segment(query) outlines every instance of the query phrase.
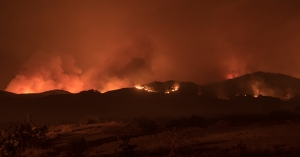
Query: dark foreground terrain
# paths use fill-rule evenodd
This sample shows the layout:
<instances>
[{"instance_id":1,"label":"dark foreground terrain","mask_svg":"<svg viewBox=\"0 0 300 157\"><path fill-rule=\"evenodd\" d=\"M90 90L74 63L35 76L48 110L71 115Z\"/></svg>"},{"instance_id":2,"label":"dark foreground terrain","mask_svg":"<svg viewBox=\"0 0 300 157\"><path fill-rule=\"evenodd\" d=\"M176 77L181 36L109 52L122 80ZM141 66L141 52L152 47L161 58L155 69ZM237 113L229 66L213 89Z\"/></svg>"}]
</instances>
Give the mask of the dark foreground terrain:
<instances>
[{"instance_id":1,"label":"dark foreground terrain","mask_svg":"<svg viewBox=\"0 0 300 157\"><path fill-rule=\"evenodd\" d=\"M169 156L189 156L193 157L200 156L263 156L273 157L300 156L300 123L297 118L293 119L287 118L283 119L279 119L270 114L268 115L237 115L206 119L199 116L193 116L185 118L158 118L152 119L142 118L138 118L127 121L114 121L102 122L95 116L84 117L78 123L70 124L48 124L48 130L42 143L21 151L21 156L44 157L57 156L62 157L73 156L102 157L115 156L154 157Z\"/></svg>"},{"instance_id":2,"label":"dark foreground terrain","mask_svg":"<svg viewBox=\"0 0 300 157\"><path fill-rule=\"evenodd\" d=\"M101 93L95 90L83 91L75 94L60 90L56 90L33 94L16 94L5 91L0 91L0 126L1 136L0 140L1 148L0 155L7 156L51 157L56 156L134 156L138 157L165 156L171 157L180 156L253 156L266 156L270 157L287 156L300 156L300 80L286 75L258 72L221 82L202 86L189 82L178 82L174 81L158 82L137 86L136 88L127 88ZM30 122L31 116L35 123ZM20 123L27 119L27 123ZM8 125L11 121L15 125Z\"/></svg>"}]
</instances>

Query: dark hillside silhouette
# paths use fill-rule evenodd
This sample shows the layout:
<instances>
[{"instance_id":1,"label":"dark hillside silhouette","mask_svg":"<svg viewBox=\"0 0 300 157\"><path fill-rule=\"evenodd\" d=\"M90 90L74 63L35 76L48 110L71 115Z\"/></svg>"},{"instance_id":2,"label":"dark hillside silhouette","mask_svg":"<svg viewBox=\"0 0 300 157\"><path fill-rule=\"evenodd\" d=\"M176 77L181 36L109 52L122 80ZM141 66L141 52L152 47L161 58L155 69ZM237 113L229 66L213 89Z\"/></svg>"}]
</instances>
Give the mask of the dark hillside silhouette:
<instances>
[{"instance_id":1,"label":"dark hillside silhouette","mask_svg":"<svg viewBox=\"0 0 300 157\"><path fill-rule=\"evenodd\" d=\"M155 82L143 85L144 89L130 88L125 88L102 93L96 90L89 90L74 94L60 90L55 90L42 93L32 94L15 94L4 91L0 91L0 122L21 121L30 113L33 117L37 117L40 122L77 121L81 118L88 115L97 115L100 117L129 117L149 116L153 117L158 116L168 116L172 117L198 115L207 116L237 114L268 114L273 111L278 110L287 110L293 112L299 110L300 98L294 97L288 100L280 99L287 92L292 91L295 96L300 90L299 79L294 78L286 75L259 72L250 74L222 82L215 83L205 86L200 86L191 82L179 82L175 81L159 82ZM254 96L252 89L253 82L260 81L259 88L261 94ZM269 96L264 96L265 89L273 89L275 97ZM145 88L153 90L148 92ZM217 95L222 93L224 97Z\"/></svg>"},{"instance_id":2,"label":"dark hillside silhouette","mask_svg":"<svg viewBox=\"0 0 300 157\"><path fill-rule=\"evenodd\" d=\"M239 77L220 82L210 84L201 88L200 89L200 93L207 96L213 96L221 98L231 98L240 95L253 95L257 96L259 95L277 97L283 99L289 99L295 96L300 95L300 79L290 76L282 74L278 74L265 72L255 72L255 73L243 75Z\"/></svg>"}]
</instances>

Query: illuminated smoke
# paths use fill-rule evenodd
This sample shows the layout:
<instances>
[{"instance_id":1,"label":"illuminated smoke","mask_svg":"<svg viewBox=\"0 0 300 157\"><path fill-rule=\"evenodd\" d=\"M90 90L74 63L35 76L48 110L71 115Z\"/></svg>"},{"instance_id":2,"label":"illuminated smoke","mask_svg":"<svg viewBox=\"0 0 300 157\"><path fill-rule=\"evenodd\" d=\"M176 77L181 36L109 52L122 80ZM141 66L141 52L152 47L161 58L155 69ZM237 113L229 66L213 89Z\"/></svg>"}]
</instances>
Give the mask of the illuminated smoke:
<instances>
[{"instance_id":1,"label":"illuminated smoke","mask_svg":"<svg viewBox=\"0 0 300 157\"><path fill-rule=\"evenodd\" d=\"M168 94L172 92L176 92L179 88L179 84L177 83L175 83L170 89L166 89L165 92L165 94Z\"/></svg>"},{"instance_id":2,"label":"illuminated smoke","mask_svg":"<svg viewBox=\"0 0 300 157\"><path fill-rule=\"evenodd\" d=\"M153 78L152 64L153 52L153 46L151 42L148 38L143 38L141 39L133 40L131 44L120 48L114 51L111 56L107 56L103 59L94 64L89 62L89 65L93 65L83 70L77 66L73 55L62 53L54 53L40 52L33 55L23 66L13 80L12 79L5 90L16 93L37 93L57 89L66 90L75 93L84 90L94 89L104 92L126 87L131 87L135 84L140 83L144 83L144 81L151 81ZM92 59L94 59L90 56L84 56Z\"/></svg>"},{"instance_id":3,"label":"illuminated smoke","mask_svg":"<svg viewBox=\"0 0 300 157\"><path fill-rule=\"evenodd\" d=\"M170 94L170 93L178 91L178 90L180 86L180 84L176 82L173 82L171 86L167 84L164 84L164 87L160 87L155 85L156 84L148 85L150 84L146 85L136 85L135 88L139 90L144 90L148 92L152 92L157 93L161 92L165 94Z\"/></svg>"},{"instance_id":4,"label":"illuminated smoke","mask_svg":"<svg viewBox=\"0 0 300 157\"><path fill-rule=\"evenodd\" d=\"M87 88L95 88L102 92L128 87L133 87L134 85L153 81L155 78L154 73L152 69L153 63L153 58L155 57L154 48L155 47L150 39L146 37L142 37L137 39L132 40L130 44L125 46L120 46L117 50L113 51L111 55L105 57L105 65L97 65L94 67L88 69L83 75L86 79L83 81L91 85L85 87ZM90 77L86 75L89 73Z\"/></svg>"},{"instance_id":5,"label":"illuminated smoke","mask_svg":"<svg viewBox=\"0 0 300 157\"><path fill-rule=\"evenodd\" d=\"M280 92L284 92L279 90L277 91L276 92L277 89L273 87L273 88L269 86L262 80L258 80L258 81L253 82L251 86L253 91L253 96L256 97L260 96L260 95L264 96L281 97L282 97L282 93Z\"/></svg>"},{"instance_id":6,"label":"illuminated smoke","mask_svg":"<svg viewBox=\"0 0 300 157\"><path fill-rule=\"evenodd\" d=\"M232 79L242 75L248 72L246 69L247 69L246 64L243 59L239 59L236 57L233 57L229 58L223 61L223 65L225 68L225 74L226 74L225 78L228 79Z\"/></svg>"},{"instance_id":7,"label":"illuminated smoke","mask_svg":"<svg viewBox=\"0 0 300 157\"><path fill-rule=\"evenodd\" d=\"M218 0L208 1L183 1L179 0L151 1L107 1L91 0L89 1L76 1L71 6L68 2L46 1L19 1L16 5L15 1L0 1L1 20L0 53L0 89L4 89L15 75L15 79L8 85L8 90L22 92L39 91L43 89L58 88L69 89L74 83L58 80L52 80L52 76L44 76L43 72L32 71L32 67L28 67L17 73L17 69L37 50L42 50L48 53L57 50L72 54L76 60L77 68L81 69L81 73L74 73L62 72L61 74L70 79L84 84L75 87L84 89L95 89L103 91L156 81L163 81L171 79L183 81L190 81L199 84L205 84L235 77L247 73L258 71L277 72L299 77L300 40L299 1L295 0L285 1L265 0L267 1L255 0L231 1ZM26 90L21 87L16 87L15 84L26 84ZM34 87L38 84L47 87ZM52 68L42 64L45 69ZM57 85L62 81L65 85ZM47 70L53 74L53 70Z\"/></svg>"},{"instance_id":8,"label":"illuminated smoke","mask_svg":"<svg viewBox=\"0 0 300 157\"><path fill-rule=\"evenodd\" d=\"M257 81L255 82L251 85L253 91L253 95L254 97L258 97L261 93L260 94L261 83Z\"/></svg>"},{"instance_id":9,"label":"illuminated smoke","mask_svg":"<svg viewBox=\"0 0 300 157\"><path fill-rule=\"evenodd\" d=\"M16 93L37 93L55 89L59 89L66 90L72 92L78 92L82 90L84 86L84 82L81 81L80 76L82 72L80 68L76 67L75 60L72 56L66 54L62 55L51 53L40 52L35 54L26 62L21 71L8 85L6 89L8 91Z\"/></svg>"},{"instance_id":10,"label":"illuminated smoke","mask_svg":"<svg viewBox=\"0 0 300 157\"><path fill-rule=\"evenodd\" d=\"M140 89L144 89L144 87L140 85L136 85L135 88Z\"/></svg>"}]
</instances>

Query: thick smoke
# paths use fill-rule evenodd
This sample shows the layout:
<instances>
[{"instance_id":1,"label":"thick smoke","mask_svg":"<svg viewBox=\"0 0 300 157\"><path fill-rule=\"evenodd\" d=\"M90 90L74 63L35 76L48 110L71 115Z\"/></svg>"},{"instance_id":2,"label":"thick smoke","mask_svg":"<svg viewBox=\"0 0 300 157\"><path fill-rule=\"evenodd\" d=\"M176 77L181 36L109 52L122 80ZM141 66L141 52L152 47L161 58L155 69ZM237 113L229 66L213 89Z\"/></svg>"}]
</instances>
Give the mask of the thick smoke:
<instances>
[{"instance_id":1,"label":"thick smoke","mask_svg":"<svg viewBox=\"0 0 300 157\"><path fill-rule=\"evenodd\" d=\"M183 1L177 0L155 1L100 1L96 0L84 1L75 0L71 3L66 1L12 1L0 1L0 76L0 89L4 89L7 85L7 90L16 92L25 91L22 86L17 87L16 84L26 84L26 90L42 91L56 88L70 90L74 92L91 88L104 91L156 81L176 80L181 81L191 81L199 84L203 84L222 80L257 71L263 71L279 73L300 77L299 67L300 47L300 4L298 0L245 0ZM34 54L38 51L45 51L41 55Z\"/></svg>"},{"instance_id":2,"label":"thick smoke","mask_svg":"<svg viewBox=\"0 0 300 157\"><path fill-rule=\"evenodd\" d=\"M125 54L122 57L114 55L108 58L104 66L94 66L82 71L76 64L75 58L70 54L60 52L52 53L43 52L35 53L23 66L20 70L20 72L9 84L6 90L16 93L33 93L42 92L55 89L60 89L69 91L75 93L83 90L94 89L104 92L126 87L131 87L139 83L152 77L153 73L152 69L153 47L151 43L147 38L132 41L132 44L119 50L120 52L114 54Z\"/></svg>"},{"instance_id":3,"label":"thick smoke","mask_svg":"<svg viewBox=\"0 0 300 157\"><path fill-rule=\"evenodd\" d=\"M83 83L80 77L82 71L76 66L74 58L71 55L51 53L40 52L33 55L24 65L20 72L9 84L6 90L17 93L33 93L42 92L55 89L61 89L66 90L72 92L78 92L82 90L84 86L84 81Z\"/></svg>"},{"instance_id":4,"label":"thick smoke","mask_svg":"<svg viewBox=\"0 0 300 157\"><path fill-rule=\"evenodd\" d=\"M102 92L113 90L126 87L133 87L134 85L144 83L144 81L150 81L154 79L154 73L152 69L153 63L153 58L155 57L154 50L154 46L152 42L148 38L144 37L139 39L135 39L128 45L115 50L110 56L106 56L104 60L102 60L105 64L99 64L93 67L89 67L83 75L83 79L86 85L85 89L91 88L100 90Z\"/></svg>"}]
</instances>

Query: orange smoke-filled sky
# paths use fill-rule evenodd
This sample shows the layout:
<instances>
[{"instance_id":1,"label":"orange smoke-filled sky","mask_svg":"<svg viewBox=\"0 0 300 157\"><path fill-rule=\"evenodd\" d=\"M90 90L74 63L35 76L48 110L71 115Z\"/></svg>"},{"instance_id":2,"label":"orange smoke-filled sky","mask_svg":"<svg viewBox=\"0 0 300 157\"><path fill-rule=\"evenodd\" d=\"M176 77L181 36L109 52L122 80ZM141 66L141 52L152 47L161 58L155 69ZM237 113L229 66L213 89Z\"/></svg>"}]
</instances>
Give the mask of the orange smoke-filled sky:
<instances>
[{"instance_id":1,"label":"orange smoke-filled sky","mask_svg":"<svg viewBox=\"0 0 300 157\"><path fill-rule=\"evenodd\" d=\"M221 80L260 70L285 74L300 77L300 0L193 0L189 1L179 0L112 0L108 1L96 0L81 1L77 0L68 1L54 0L28 0L24 1L14 0L1 0L0 6L0 90L6 90L18 93L39 92L54 89L61 89L76 92L93 88L100 91L104 91L156 81L176 80L183 81L191 81L200 84Z\"/></svg>"}]
</instances>

